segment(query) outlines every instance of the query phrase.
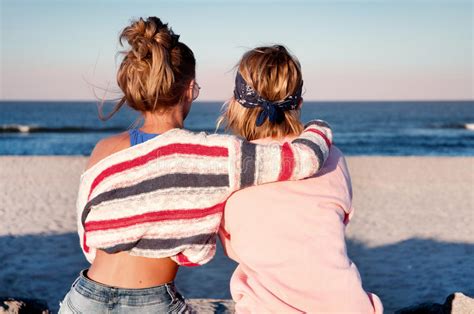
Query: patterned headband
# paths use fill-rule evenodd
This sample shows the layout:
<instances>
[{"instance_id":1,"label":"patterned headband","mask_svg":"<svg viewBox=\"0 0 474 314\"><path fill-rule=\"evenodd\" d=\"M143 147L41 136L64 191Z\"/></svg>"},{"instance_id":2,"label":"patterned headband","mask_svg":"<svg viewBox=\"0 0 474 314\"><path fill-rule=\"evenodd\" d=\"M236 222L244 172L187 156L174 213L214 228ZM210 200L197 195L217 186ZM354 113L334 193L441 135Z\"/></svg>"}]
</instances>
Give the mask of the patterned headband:
<instances>
[{"instance_id":1,"label":"patterned headband","mask_svg":"<svg viewBox=\"0 0 474 314\"><path fill-rule=\"evenodd\" d=\"M240 72L237 72L235 81L234 98L243 106L247 108L253 108L260 107L263 109L259 114L256 121L256 126L261 126L265 121L268 116L270 122L278 124L284 122L284 111L295 110L298 106L301 98L303 81L295 94L289 96L281 101L269 101L261 96L245 81Z\"/></svg>"}]
</instances>

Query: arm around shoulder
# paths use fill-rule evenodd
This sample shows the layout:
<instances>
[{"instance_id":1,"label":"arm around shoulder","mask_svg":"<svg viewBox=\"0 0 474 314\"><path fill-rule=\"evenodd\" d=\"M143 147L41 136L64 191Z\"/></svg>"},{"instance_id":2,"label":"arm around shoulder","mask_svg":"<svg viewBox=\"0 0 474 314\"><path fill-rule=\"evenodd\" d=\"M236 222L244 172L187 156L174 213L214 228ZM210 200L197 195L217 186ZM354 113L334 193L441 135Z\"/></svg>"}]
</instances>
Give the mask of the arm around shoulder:
<instances>
[{"instance_id":1,"label":"arm around shoulder","mask_svg":"<svg viewBox=\"0 0 474 314\"><path fill-rule=\"evenodd\" d=\"M234 185L238 189L255 185L278 181L303 179L313 175L319 171L328 157L332 139L332 131L328 124L321 120L314 120L306 124L304 131L294 140L290 143L284 143L283 145L269 144L257 144L236 138L236 158L230 160L234 162L232 168L236 170L234 178L238 182Z\"/></svg>"}]
</instances>

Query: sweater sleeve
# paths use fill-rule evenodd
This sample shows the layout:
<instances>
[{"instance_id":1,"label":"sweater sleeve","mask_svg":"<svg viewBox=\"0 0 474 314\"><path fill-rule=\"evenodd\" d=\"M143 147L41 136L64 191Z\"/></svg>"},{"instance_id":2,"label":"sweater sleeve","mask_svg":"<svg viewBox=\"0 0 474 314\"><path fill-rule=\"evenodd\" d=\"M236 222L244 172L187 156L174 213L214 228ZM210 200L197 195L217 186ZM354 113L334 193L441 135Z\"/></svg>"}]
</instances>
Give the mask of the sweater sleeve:
<instances>
[{"instance_id":1,"label":"sweater sleeve","mask_svg":"<svg viewBox=\"0 0 474 314\"><path fill-rule=\"evenodd\" d=\"M230 172L232 180L231 187L233 191L243 188L255 185L278 181L293 180L299 180L313 175L319 171L328 157L332 139L332 130L326 122L319 120L313 120L306 124L305 128L299 137L291 142L287 142L282 145L276 144L256 144L240 139L235 139L234 146L236 155L241 158L230 158Z\"/></svg>"}]
</instances>

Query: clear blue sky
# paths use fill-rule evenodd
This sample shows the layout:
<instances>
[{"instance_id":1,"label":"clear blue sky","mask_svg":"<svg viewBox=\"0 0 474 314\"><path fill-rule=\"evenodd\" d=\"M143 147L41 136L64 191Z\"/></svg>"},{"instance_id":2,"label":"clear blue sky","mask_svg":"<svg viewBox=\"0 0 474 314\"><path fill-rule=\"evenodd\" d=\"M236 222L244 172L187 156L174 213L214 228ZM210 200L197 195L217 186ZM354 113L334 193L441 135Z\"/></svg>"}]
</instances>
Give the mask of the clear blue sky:
<instances>
[{"instance_id":1,"label":"clear blue sky","mask_svg":"<svg viewBox=\"0 0 474 314\"><path fill-rule=\"evenodd\" d=\"M116 59L119 32L133 18L155 15L168 23L194 51L198 63L197 78L202 86L201 100L224 100L232 94L233 66L247 49L264 44L283 43L299 58L302 65L306 91L304 97L308 100L442 99L473 99L473 1L468 0L318 1L175 1L56 0L1 0L1 82L0 99L93 99L92 85L115 88L115 73L120 59ZM99 87L97 96L103 96Z\"/></svg>"}]
</instances>

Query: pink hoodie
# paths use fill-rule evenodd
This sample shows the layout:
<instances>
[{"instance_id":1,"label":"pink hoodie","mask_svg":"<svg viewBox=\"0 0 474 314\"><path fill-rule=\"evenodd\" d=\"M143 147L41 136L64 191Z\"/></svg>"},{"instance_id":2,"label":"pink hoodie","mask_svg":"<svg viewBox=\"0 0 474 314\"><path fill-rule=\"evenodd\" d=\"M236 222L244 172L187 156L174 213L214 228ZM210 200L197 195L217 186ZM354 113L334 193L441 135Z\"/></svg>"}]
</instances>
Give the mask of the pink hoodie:
<instances>
[{"instance_id":1,"label":"pink hoodie","mask_svg":"<svg viewBox=\"0 0 474 314\"><path fill-rule=\"evenodd\" d=\"M358 269L347 256L345 240L345 227L353 214L351 180L342 152L333 146L325 166L316 177L300 181L274 183L248 188L237 192L228 199L220 232L221 240L228 256L239 263L231 279L230 288L238 313L298 313L302 312L321 313L383 313L382 303L376 295L364 291ZM269 142L269 138L254 142Z\"/></svg>"}]
</instances>

